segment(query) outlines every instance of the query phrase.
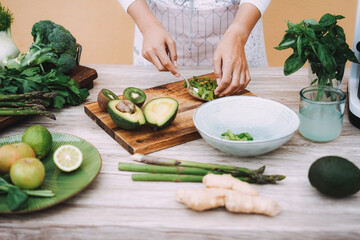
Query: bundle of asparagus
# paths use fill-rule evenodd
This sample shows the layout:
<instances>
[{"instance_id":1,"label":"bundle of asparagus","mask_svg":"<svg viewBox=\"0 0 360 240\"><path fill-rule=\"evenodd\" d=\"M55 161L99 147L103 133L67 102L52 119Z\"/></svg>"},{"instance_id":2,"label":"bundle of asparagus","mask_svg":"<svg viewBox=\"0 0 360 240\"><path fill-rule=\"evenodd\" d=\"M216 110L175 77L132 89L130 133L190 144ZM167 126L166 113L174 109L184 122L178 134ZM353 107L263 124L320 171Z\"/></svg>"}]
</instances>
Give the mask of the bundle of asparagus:
<instances>
[{"instance_id":1,"label":"bundle of asparagus","mask_svg":"<svg viewBox=\"0 0 360 240\"><path fill-rule=\"evenodd\" d=\"M146 163L144 164L140 164L119 162L118 167L119 171L146 172L149 174L132 174L132 179L135 181L159 181L182 182L202 182L203 176L209 173L220 174L229 174L245 182L261 184L274 183L282 180L286 177L282 175L264 175L265 166L260 167L259 169L253 170L246 168L225 165L187 161L165 158L150 156L139 154L135 154L130 158L137 162Z\"/></svg>"},{"instance_id":2,"label":"bundle of asparagus","mask_svg":"<svg viewBox=\"0 0 360 240\"><path fill-rule=\"evenodd\" d=\"M56 120L55 115L48 111L45 106L46 102L58 96L58 93L54 92L45 93L41 91L36 91L20 94L0 95L0 116L28 115L42 115L50 118Z\"/></svg>"}]
</instances>

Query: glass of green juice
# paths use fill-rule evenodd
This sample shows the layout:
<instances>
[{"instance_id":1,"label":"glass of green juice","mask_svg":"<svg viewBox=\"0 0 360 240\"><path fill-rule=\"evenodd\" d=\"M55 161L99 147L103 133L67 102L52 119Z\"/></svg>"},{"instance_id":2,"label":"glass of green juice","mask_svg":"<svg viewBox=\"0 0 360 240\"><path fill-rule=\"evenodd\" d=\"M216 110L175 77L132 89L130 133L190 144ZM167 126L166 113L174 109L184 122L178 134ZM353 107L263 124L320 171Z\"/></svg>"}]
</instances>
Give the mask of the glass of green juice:
<instances>
[{"instance_id":1,"label":"glass of green juice","mask_svg":"<svg viewBox=\"0 0 360 240\"><path fill-rule=\"evenodd\" d=\"M346 98L346 94L340 89L327 86L318 86L311 86L303 88L300 92L299 114L300 122L299 132L307 139L317 142L328 142L337 138L341 132Z\"/></svg>"}]
</instances>

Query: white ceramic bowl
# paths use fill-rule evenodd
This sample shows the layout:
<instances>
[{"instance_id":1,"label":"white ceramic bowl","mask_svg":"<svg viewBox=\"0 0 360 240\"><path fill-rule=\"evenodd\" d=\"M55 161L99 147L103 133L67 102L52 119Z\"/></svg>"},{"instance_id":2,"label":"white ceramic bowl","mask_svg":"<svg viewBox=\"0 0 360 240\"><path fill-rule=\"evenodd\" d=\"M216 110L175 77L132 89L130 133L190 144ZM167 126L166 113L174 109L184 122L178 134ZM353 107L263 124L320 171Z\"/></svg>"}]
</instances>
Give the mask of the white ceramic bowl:
<instances>
[{"instance_id":1,"label":"white ceramic bowl","mask_svg":"<svg viewBox=\"0 0 360 240\"><path fill-rule=\"evenodd\" d=\"M263 154L274 150L280 147L290 139L298 129L300 122L298 115L290 108L278 102L264 98L252 96L231 96L220 98L203 104L194 112L193 119L195 126L202 137L212 146L226 153L237 156L253 156ZM253 141L234 141L222 139L220 135L229 129L236 134L244 132L250 133L254 139Z\"/></svg>"}]
</instances>

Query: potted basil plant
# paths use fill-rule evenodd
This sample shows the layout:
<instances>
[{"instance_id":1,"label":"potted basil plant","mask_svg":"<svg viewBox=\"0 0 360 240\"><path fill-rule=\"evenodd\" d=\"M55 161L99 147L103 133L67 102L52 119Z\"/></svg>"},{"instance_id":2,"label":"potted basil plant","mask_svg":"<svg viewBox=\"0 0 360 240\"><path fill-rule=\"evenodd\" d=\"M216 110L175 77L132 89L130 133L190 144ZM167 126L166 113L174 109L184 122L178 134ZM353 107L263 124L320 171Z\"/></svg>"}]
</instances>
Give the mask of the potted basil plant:
<instances>
[{"instance_id":1,"label":"potted basil plant","mask_svg":"<svg viewBox=\"0 0 360 240\"><path fill-rule=\"evenodd\" d=\"M287 59L284 64L284 74L287 76L299 70L308 60L309 64L309 74L311 85L316 84L326 86L331 86L340 88L347 60L355 63L359 63L354 53L346 42L345 34L343 28L337 25L337 21L344 18L344 16L338 15L334 15L327 13L320 18L319 22L313 19L306 19L297 24L292 23L288 21L287 26L288 28L283 38L279 44L275 49L282 50L292 48L293 52Z\"/></svg>"}]
</instances>

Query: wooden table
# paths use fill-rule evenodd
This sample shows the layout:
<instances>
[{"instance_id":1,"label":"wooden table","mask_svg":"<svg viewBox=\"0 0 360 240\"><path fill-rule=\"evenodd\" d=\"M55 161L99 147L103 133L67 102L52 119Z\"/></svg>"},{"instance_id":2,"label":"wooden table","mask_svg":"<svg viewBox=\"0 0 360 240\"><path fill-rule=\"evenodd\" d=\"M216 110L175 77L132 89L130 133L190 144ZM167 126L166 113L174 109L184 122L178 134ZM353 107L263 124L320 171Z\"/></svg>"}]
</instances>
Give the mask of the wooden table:
<instances>
[{"instance_id":1,"label":"wooden table","mask_svg":"<svg viewBox=\"0 0 360 240\"><path fill-rule=\"evenodd\" d=\"M152 155L207 162L212 162L256 168L266 164L268 174L283 174L288 177L277 185L255 185L262 196L271 198L278 202L282 209L281 214L274 218L257 215L233 214L221 209L203 212L192 211L175 201L175 194L178 188L187 187L201 187L200 183L133 182L130 177L131 173L117 171L117 165L119 161L131 162L129 154L84 113L84 104L55 111L57 121L42 117L30 117L1 131L0 137L22 133L28 127L34 124L40 124L52 131L70 133L85 139L95 146L101 154L103 163L100 174L87 189L63 203L42 211L20 215L0 215L0 239L133 239L360 239L360 193L344 199L332 199L319 194L310 184L307 177L309 167L317 158L327 155L339 155L349 159L360 167L360 131L349 123L347 109L345 114L342 135L330 143L315 143L305 139L297 132L290 141L274 152L258 157L244 158L229 156L211 147L202 139L193 141L153 153ZM123 89L129 86L147 88L178 80L169 73L157 71L152 67L117 66L109 65L90 65L97 70L99 76L86 103L96 101L97 94L101 88L108 88L121 95ZM291 76L285 77L282 72L282 68L251 68L252 80L247 89L258 95L278 101L298 112L299 90L308 84L306 69L302 69ZM199 75L211 72L211 68L181 69L186 76ZM342 88L346 90L347 76Z\"/></svg>"}]
</instances>

